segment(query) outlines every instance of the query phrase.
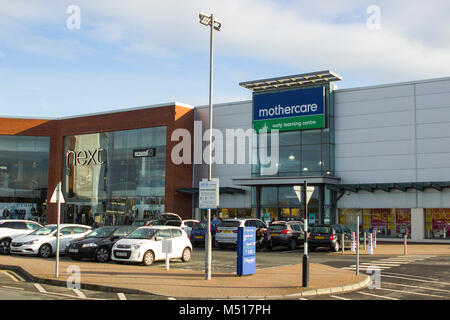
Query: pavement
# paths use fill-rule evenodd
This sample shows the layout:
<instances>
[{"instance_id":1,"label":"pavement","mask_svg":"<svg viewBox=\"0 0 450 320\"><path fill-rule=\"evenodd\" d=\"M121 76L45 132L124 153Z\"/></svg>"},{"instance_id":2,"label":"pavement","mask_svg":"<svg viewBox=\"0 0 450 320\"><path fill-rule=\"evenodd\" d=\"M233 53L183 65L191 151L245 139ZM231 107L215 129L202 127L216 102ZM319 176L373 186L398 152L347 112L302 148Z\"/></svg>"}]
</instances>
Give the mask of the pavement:
<instances>
[{"instance_id":1,"label":"pavement","mask_svg":"<svg viewBox=\"0 0 450 320\"><path fill-rule=\"evenodd\" d=\"M280 299L348 292L365 288L369 285L370 277L362 272L357 277L353 271L315 263L310 264L309 288L302 288L302 264L296 264L257 269L256 273L252 275L239 277L235 273L213 272L210 280L204 280L204 271L176 268L166 270L164 262L157 262L148 267L137 265L129 265L110 263L103 264L89 261L80 261L60 260L60 276L55 278L55 259L44 259L36 257L12 256L0 256L0 268L15 270L28 280L35 282L62 285L66 285L68 279L74 277L69 271L71 266L78 266L80 270L80 280L82 289L129 293L144 293L167 297L204 299L208 298L227 299ZM408 248L408 253L417 255L424 254L450 255L450 245L410 244ZM403 254L403 245L379 243L374 250L374 254L381 255L396 255ZM360 249L361 255L367 255L366 251ZM356 254L348 250L344 254ZM178 262L174 259L170 264ZM343 253L333 253L339 256Z\"/></svg>"},{"instance_id":2,"label":"pavement","mask_svg":"<svg viewBox=\"0 0 450 320\"><path fill-rule=\"evenodd\" d=\"M190 270L175 268L166 271L164 263L156 263L149 267L137 265L120 265L112 263L103 264L86 261L60 261L60 276L55 278L55 260L33 257L1 256L0 267L15 270L28 280L43 283L65 285L71 274L67 273L68 267L76 265L80 268L81 276L81 288L87 289L128 293L143 293L180 298L197 298L240 299L247 298L258 299L298 297L339 292L346 292L363 288L368 285L369 277L363 274L356 276L354 272L331 267L319 264L310 264L310 275L308 288L302 288L302 265L291 265L262 269L258 269L255 274L241 277L230 273L212 273L211 280L205 280L203 271Z\"/></svg>"}]
</instances>

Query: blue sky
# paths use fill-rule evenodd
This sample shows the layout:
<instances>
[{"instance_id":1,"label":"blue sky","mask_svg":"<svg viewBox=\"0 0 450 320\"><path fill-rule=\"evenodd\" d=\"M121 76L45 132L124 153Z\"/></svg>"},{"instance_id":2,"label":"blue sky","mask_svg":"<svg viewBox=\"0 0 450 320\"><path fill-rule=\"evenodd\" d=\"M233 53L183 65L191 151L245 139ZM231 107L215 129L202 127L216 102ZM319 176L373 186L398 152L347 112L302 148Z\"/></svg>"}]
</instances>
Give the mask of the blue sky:
<instances>
[{"instance_id":1,"label":"blue sky","mask_svg":"<svg viewBox=\"0 0 450 320\"><path fill-rule=\"evenodd\" d=\"M215 34L214 103L251 99L251 92L239 86L239 82L330 69L345 78L337 83L340 89L370 85L450 76L450 25L447 21L450 5L449 1L377 1L351 0L287 1L251 0L227 1L79 0L0 0L0 115L7 116L52 118L177 101L193 105L208 104L209 58L209 30L198 22L198 11L215 14L222 22L222 30ZM68 29L66 22L73 15L67 10L73 4L80 9L80 29ZM379 10L379 29L372 29L367 26L374 13L366 11L375 4Z\"/></svg>"}]
</instances>

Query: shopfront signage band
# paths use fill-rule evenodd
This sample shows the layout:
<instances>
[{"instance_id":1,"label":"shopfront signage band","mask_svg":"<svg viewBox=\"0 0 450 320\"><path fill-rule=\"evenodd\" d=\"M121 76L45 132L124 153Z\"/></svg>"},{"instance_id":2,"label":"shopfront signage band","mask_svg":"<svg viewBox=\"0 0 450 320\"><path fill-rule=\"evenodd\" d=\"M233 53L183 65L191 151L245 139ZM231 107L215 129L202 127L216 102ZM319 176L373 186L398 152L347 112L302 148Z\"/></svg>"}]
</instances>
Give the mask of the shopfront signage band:
<instances>
[{"instance_id":1,"label":"shopfront signage band","mask_svg":"<svg viewBox=\"0 0 450 320\"><path fill-rule=\"evenodd\" d=\"M314 88L307 88L285 91L254 94L253 99L253 127L258 132L263 129L267 129L268 132L275 129L282 131L325 128L325 87L316 87Z\"/></svg>"}]
</instances>

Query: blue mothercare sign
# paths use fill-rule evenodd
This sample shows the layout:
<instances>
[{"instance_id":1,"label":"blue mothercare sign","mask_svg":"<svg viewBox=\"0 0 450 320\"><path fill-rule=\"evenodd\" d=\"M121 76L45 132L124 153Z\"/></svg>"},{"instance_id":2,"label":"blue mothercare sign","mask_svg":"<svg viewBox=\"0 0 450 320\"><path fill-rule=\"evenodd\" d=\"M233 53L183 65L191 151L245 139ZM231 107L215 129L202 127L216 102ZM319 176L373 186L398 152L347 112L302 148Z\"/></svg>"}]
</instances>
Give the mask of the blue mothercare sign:
<instances>
[{"instance_id":1,"label":"blue mothercare sign","mask_svg":"<svg viewBox=\"0 0 450 320\"><path fill-rule=\"evenodd\" d=\"M275 129L281 131L301 130L306 129L324 128L325 124L325 87L314 87L312 88L306 88L275 92L253 94L253 126L256 131L265 130L269 132Z\"/></svg>"}]
</instances>

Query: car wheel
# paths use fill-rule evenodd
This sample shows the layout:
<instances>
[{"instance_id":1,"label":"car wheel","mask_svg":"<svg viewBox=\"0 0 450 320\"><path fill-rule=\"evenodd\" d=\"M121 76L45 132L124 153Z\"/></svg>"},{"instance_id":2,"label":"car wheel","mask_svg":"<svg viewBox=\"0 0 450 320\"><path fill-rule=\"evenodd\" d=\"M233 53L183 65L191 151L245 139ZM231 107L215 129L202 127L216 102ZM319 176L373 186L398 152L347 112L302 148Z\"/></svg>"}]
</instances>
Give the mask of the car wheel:
<instances>
[{"instance_id":1,"label":"car wheel","mask_svg":"<svg viewBox=\"0 0 450 320\"><path fill-rule=\"evenodd\" d=\"M39 256L43 258L49 258L52 253L52 249L50 245L48 244L44 244L40 247L39 252Z\"/></svg>"},{"instance_id":2,"label":"car wheel","mask_svg":"<svg viewBox=\"0 0 450 320\"><path fill-rule=\"evenodd\" d=\"M288 243L288 246L289 250L295 250L296 248L296 240L294 239L290 239Z\"/></svg>"},{"instance_id":3,"label":"car wheel","mask_svg":"<svg viewBox=\"0 0 450 320\"><path fill-rule=\"evenodd\" d=\"M187 262L190 261L191 257L191 253L192 253L191 249L188 247L186 247L183 251L182 256L181 258L183 262Z\"/></svg>"},{"instance_id":4,"label":"car wheel","mask_svg":"<svg viewBox=\"0 0 450 320\"><path fill-rule=\"evenodd\" d=\"M110 257L110 253L107 247L101 247L97 249L95 256L96 261L101 262L106 262L108 261Z\"/></svg>"},{"instance_id":5,"label":"car wheel","mask_svg":"<svg viewBox=\"0 0 450 320\"><path fill-rule=\"evenodd\" d=\"M153 264L155 258L154 254L151 250L147 250L149 251L146 251L143 257L143 262L142 260L143 265L148 266L152 264Z\"/></svg>"},{"instance_id":6,"label":"car wheel","mask_svg":"<svg viewBox=\"0 0 450 320\"><path fill-rule=\"evenodd\" d=\"M11 239L7 238L0 240L0 253L3 254L7 254L11 251L10 250Z\"/></svg>"}]
</instances>

